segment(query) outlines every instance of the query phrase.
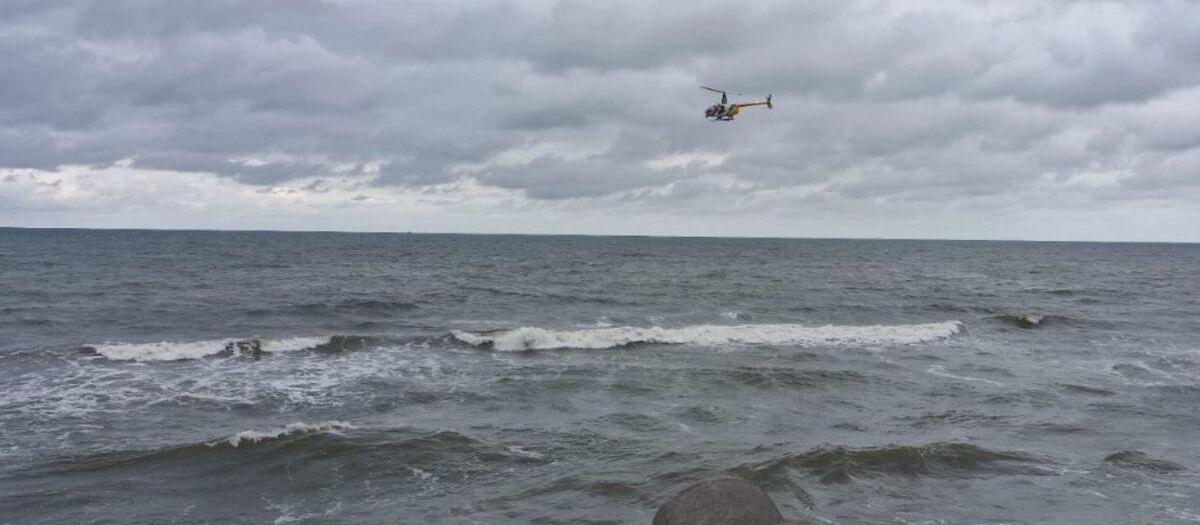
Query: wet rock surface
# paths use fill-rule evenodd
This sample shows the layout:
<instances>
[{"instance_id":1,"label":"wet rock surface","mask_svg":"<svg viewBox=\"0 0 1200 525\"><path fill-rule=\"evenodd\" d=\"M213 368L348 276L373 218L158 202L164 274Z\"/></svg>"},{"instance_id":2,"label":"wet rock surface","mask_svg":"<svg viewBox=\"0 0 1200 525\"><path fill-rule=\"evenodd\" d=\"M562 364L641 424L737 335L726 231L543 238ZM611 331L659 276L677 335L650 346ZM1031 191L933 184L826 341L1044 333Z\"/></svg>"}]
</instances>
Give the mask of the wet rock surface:
<instances>
[{"instance_id":1,"label":"wet rock surface","mask_svg":"<svg viewBox=\"0 0 1200 525\"><path fill-rule=\"evenodd\" d=\"M651 525L810 525L810 522L785 520L774 503L764 491L749 481L731 476L721 476L703 480L684 489L661 507L655 515Z\"/></svg>"}]
</instances>

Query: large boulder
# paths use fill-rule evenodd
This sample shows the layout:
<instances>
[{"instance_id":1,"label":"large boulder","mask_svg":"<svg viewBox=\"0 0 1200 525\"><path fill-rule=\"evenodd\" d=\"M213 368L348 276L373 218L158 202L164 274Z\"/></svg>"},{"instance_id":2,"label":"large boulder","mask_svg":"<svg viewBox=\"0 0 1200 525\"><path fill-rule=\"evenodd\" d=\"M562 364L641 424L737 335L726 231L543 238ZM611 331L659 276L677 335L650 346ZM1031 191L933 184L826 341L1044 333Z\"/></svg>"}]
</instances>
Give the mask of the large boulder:
<instances>
[{"instance_id":1,"label":"large boulder","mask_svg":"<svg viewBox=\"0 0 1200 525\"><path fill-rule=\"evenodd\" d=\"M764 491L749 481L731 476L721 476L703 480L686 488L662 506L655 515L651 525L809 525L808 521L785 521L775 504Z\"/></svg>"}]
</instances>

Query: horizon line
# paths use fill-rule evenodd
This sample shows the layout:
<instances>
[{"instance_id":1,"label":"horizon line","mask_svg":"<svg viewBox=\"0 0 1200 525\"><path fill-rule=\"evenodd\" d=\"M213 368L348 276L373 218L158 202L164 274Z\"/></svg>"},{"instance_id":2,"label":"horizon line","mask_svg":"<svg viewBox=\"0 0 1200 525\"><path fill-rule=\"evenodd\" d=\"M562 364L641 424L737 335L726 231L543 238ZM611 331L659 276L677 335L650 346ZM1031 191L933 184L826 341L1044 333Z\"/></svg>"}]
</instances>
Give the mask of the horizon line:
<instances>
[{"instance_id":1,"label":"horizon line","mask_svg":"<svg viewBox=\"0 0 1200 525\"><path fill-rule=\"evenodd\" d=\"M314 230L292 229L232 229L210 228L184 228L56 227L34 226L0 226L0 230L68 230L114 232L188 232L211 233L289 233L413 235L503 236L550 237L588 237L686 239L736 239L759 240L809 240L832 241L901 241L1049 243L1108 244L1200 244L1200 241L1095 240L1067 240L999 238L889 237L824 237L816 236L804 237L733 235L692 235L636 234L567 233L493 232L413 231L385 230Z\"/></svg>"}]
</instances>

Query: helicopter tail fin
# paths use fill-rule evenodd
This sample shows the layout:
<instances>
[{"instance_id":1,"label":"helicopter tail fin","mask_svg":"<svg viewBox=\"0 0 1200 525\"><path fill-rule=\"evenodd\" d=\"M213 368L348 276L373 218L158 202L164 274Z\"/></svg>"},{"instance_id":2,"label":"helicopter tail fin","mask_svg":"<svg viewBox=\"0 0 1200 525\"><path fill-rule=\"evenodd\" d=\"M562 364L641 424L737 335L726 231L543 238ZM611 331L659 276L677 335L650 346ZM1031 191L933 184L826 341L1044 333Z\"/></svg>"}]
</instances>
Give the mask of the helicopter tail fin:
<instances>
[{"instance_id":1,"label":"helicopter tail fin","mask_svg":"<svg viewBox=\"0 0 1200 525\"><path fill-rule=\"evenodd\" d=\"M769 94L766 98L766 104L769 109L773 109L772 100L772 96L773 95Z\"/></svg>"}]
</instances>

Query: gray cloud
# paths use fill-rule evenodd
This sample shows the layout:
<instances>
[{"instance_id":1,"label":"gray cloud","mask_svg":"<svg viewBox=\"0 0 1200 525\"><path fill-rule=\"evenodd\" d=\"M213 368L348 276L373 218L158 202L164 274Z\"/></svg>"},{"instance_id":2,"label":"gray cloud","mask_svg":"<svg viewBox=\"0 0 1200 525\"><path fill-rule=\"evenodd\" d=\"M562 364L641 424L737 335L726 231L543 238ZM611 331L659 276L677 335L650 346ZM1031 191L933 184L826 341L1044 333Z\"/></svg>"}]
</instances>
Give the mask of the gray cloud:
<instances>
[{"instance_id":1,"label":"gray cloud","mask_svg":"<svg viewBox=\"0 0 1200 525\"><path fill-rule=\"evenodd\" d=\"M53 170L68 165L107 166L127 158L140 168L208 173L264 188L303 179L361 175L377 188L417 188L472 179L485 186L519 191L534 202L614 196L678 207L729 191L697 180L740 180L747 200L771 190L821 186L805 199L951 201L1009 195L1027 188L1074 193L1077 202L1180 196L1200 186L1200 12L1186 1L892 3L828 1L601 3L572 0L388 3L339 0L19 1L0 5L0 166ZM699 118L712 95L695 88L701 83L725 86L747 98L776 93L777 110L752 108L737 122L711 124ZM665 161L701 155L721 161Z\"/></svg>"}]
</instances>

